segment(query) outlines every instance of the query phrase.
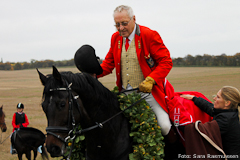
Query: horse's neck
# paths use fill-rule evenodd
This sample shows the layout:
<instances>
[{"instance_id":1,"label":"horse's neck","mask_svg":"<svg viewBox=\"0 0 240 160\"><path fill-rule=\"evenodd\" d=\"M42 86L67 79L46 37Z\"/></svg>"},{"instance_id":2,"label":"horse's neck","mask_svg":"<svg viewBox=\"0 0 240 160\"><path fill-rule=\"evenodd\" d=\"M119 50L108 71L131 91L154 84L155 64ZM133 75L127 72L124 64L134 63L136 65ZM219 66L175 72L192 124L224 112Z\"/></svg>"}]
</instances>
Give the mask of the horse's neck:
<instances>
[{"instance_id":1,"label":"horse's neck","mask_svg":"<svg viewBox=\"0 0 240 160\"><path fill-rule=\"evenodd\" d=\"M96 128L85 133L85 135L87 146L87 150L88 154L94 159L98 159L103 158L96 154L101 152L101 155L109 155L109 157L116 157L116 155L119 155L129 148L130 143L129 130L129 122L127 118L122 114L115 117L107 122L108 123L103 124L103 128ZM105 99L98 100L87 97L79 97L82 101L84 109L88 115L90 119L88 122L85 118L80 122L83 129L91 127L97 123L101 123L110 118L122 110L117 106L119 101L116 99L111 99L111 102L101 95ZM102 102L96 102L100 100Z\"/></svg>"},{"instance_id":2,"label":"horse's neck","mask_svg":"<svg viewBox=\"0 0 240 160\"><path fill-rule=\"evenodd\" d=\"M118 116L111 120L111 122L116 122L114 123L110 123L110 122L103 125L103 128L98 128L90 132L85 134L87 145L87 147L88 155L95 156L101 156L95 154L101 152L101 155L109 155L109 157L116 157L122 153L123 153L128 149L131 142L129 135L129 124L127 119L122 115L122 114Z\"/></svg>"}]
</instances>

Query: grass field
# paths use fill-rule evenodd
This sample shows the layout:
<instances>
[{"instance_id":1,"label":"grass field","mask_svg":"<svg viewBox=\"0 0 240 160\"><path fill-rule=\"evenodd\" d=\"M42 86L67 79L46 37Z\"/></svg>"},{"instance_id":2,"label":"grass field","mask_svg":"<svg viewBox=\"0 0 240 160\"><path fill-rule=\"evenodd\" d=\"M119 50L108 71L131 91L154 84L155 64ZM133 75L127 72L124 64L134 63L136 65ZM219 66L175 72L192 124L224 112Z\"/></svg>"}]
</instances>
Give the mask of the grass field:
<instances>
[{"instance_id":1,"label":"grass field","mask_svg":"<svg viewBox=\"0 0 240 160\"><path fill-rule=\"evenodd\" d=\"M16 112L16 107L17 103L21 102L26 106L24 111L27 115L30 123L29 127L34 127L39 129L45 133L45 129L47 124L46 118L40 106L43 87L40 82L36 70L32 69L31 70L9 71L0 71L0 106L3 105L3 109L6 115L7 132L2 133L0 132L0 138L2 137L3 140L11 134L12 130L12 126L11 124L13 113ZM173 86L176 92L183 91L198 91L204 94L208 98L212 101L212 96L215 95L222 86L229 85L234 86L240 89L240 68L220 67L219 68L215 67L174 67L169 74L167 78ZM17 160L17 155L11 155L9 151L10 151L10 139L8 139L2 144L0 144L0 160ZM105 86L111 90L115 85L115 75L114 73L103 78L99 79ZM59 71L67 71L78 72L78 70L74 67L70 68L59 68ZM39 69L44 74L48 74L52 72L51 67L46 69ZM37 159L40 160L41 158L39 153ZM51 159L56 160L61 158L49 158ZM26 159L25 156L22 158Z\"/></svg>"}]
</instances>

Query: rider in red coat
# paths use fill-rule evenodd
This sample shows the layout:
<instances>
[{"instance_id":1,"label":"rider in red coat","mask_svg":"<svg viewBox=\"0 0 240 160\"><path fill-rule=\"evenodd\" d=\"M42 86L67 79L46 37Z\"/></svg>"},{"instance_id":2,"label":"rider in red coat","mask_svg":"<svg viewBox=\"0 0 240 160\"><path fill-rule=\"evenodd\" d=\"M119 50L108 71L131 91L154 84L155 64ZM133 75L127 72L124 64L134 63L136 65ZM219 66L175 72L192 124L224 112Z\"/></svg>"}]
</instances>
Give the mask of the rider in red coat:
<instances>
[{"instance_id":1,"label":"rider in red coat","mask_svg":"<svg viewBox=\"0 0 240 160\"><path fill-rule=\"evenodd\" d=\"M163 42L158 32L150 29L147 27L136 24L136 19L131 7L125 6L120 6L115 9L114 13L114 17L115 25L118 31L113 34L111 38L111 45L109 51L106 56L101 65L103 72L96 77L102 77L111 73L115 67L116 71L116 84L121 92L123 88L128 90L129 86L133 88L139 86L139 91L143 93L151 93L149 102L146 98L146 100L157 116L158 122L162 130L163 135L167 135L170 131L171 125L168 115L168 110L165 103L164 82L165 79L172 67L172 60L169 51ZM130 76L135 78L129 80L123 76L127 77L129 74L123 71L127 66L130 66L128 71L130 71ZM127 52L130 57L135 56L128 62L128 60L123 60L124 56L123 55ZM129 48L124 47L128 38L129 40ZM128 86L123 86L125 81L128 81ZM133 76L137 73L136 78ZM132 72L133 69L136 72Z\"/></svg>"},{"instance_id":2,"label":"rider in red coat","mask_svg":"<svg viewBox=\"0 0 240 160\"><path fill-rule=\"evenodd\" d=\"M29 122L26 114L23 112L24 106L22 103L18 103L17 106L17 112L14 113L12 121L13 131L13 132L11 136L11 148L10 153L12 154L16 154L17 152L15 148L14 147L14 138L17 130L21 128L26 127L29 125Z\"/></svg>"},{"instance_id":3,"label":"rider in red coat","mask_svg":"<svg viewBox=\"0 0 240 160\"><path fill-rule=\"evenodd\" d=\"M26 127L29 125L29 122L26 114L23 112L24 106L22 103L18 103L17 106L17 112L14 113L12 121L13 131L13 132L17 129L19 128Z\"/></svg>"},{"instance_id":4,"label":"rider in red coat","mask_svg":"<svg viewBox=\"0 0 240 160\"><path fill-rule=\"evenodd\" d=\"M101 65L103 72L97 76L99 78L109 74L115 69L116 73L116 84L121 92L122 89L130 90L133 88L139 88L138 94L145 98L146 101L156 115L158 124L161 128L162 133L165 138L171 140L173 144L175 141L175 137L168 114L168 109L166 106L164 88L164 82L173 65L169 50L167 48L158 32L147 27L136 24L136 18L132 11L131 7L122 5L116 8L113 15L117 31L112 35L110 48L106 56ZM126 92L124 93L128 94L131 92Z\"/></svg>"}]
</instances>

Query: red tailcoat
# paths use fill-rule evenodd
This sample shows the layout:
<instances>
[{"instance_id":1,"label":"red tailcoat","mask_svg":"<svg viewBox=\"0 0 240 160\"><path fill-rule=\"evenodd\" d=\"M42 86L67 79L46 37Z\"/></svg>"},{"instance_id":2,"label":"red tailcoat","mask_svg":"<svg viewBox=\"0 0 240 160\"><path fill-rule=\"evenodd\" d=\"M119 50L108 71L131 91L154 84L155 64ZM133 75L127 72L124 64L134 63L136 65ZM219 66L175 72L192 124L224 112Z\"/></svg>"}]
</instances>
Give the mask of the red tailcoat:
<instances>
[{"instance_id":1,"label":"red tailcoat","mask_svg":"<svg viewBox=\"0 0 240 160\"><path fill-rule=\"evenodd\" d=\"M137 25L136 26L135 41L136 51L138 59L144 78L148 76L152 77L155 81L157 85L153 85L152 94L156 100L168 114L168 109L167 109L165 101L164 84L164 80L170 71L172 67L172 60L169 51L164 44L159 34L155 31L143 26ZM117 76L116 84L120 90L122 89L121 68L121 57L123 38L118 31L112 35L111 41L111 45L109 51L106 56L101 66L104 72L100 75L97 76L100 77L110 74L115 67L116 71L116 78ZM151 56L152 60L153 58L154 66L150 68L147 61Z\"/></svg>"}]
</instances>

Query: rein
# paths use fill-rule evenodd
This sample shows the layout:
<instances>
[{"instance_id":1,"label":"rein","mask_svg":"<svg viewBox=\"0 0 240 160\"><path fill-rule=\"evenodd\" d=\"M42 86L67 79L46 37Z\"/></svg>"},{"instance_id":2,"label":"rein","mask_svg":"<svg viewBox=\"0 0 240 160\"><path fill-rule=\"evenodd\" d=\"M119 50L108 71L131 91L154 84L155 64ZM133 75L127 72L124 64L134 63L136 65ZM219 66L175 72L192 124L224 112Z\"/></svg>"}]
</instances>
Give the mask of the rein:
<instances>
[{"instance_id":1,"label":"rein","mask_svg":"<svg viewBox=\"0 0 240 160\"><path fill-rule=\"evenodd\" d=\"M1 133L1 137L0 144L3 144L11 135L11 134L8 136L2 141L2 130ZM4 124L5 124L5 123L4 122Z\"/></svg>"},{"instance_id":2,"label":"rein","mask_svg":"<svg viewBox=\"0 0 240 160\"><path fill-rule=\"evenodd\" d=\"M3 144L11 135L11 134L2 141L2 133L1 135L1 140L0 144Z\"/></svg>"},{"instance_id":3,"label":"rein","mask_svg":"<svg viewBox=\"0 0 240 160\"><path fill-rule=\"evenodd\" d=\"M117 116L121 114L125 111L129 109L140 102L148 96L150 95L150 93L137 101L128 107L102 122L100 123L96 122L95 121L96 125L77 131L76 131L74 135L73 132L77 127L75 125L75 120L73 114L73 110L72 105L73 99L75 100L77 104L77 110L78 108L80 115L81 113L80 106L78 102L76 100L80 97L78 95L74 96L71 91L72 91L71 87L72 83L68 85L67 80L66 82L68 87L66 88L62 88L50 89L50 91L67 91L69 95L69 112L68 127L54 126L48 126L46 129L47 134L48 134L52 135L60 140L66 144L69 139L73 140L73 144L72 144L70 152L67 158L69 160L70 160L71 155L73 148L76 136L84 133L99 127L99 128L103 128L103 125L111 120ZM61 137L61 136L54 133L54 132L67 133L68 133L68 135L65 139ZM136 89L125 90L118 93L118 95L121 93L132 91L139 90L139 88L134 88Z\"/></svg>"},{"instance_id":4,"label":"rein","mask_svg":"<svg viewBox=\"0 0 240 160\"><path fill-rule=\"evenodd\" d=\"M121 95L119 94L132 91L136 91L140 89L137 87L138 88L134 88L127 90L119 91L121 92L117 93L117 95Z\"/></svg>"},{"instance_id":5,"label":"rein","mask_svg":"<svg viewBox=\"0 0 240 160\"><path fill-rule=\"evenodd\" d=\"M149 96L149 94L145 96L134 103L128 107L114 115L108 119L100 123L96 122L96 125L93 126L88 128L84 129L81 130L76 132L76 134L81 134L83 133L99 127L99 128L103 128L103 125L117 116L121 114L125 111L129 109L134 106L140 102L148 96Z\"/></svg>"}]
</instances>

